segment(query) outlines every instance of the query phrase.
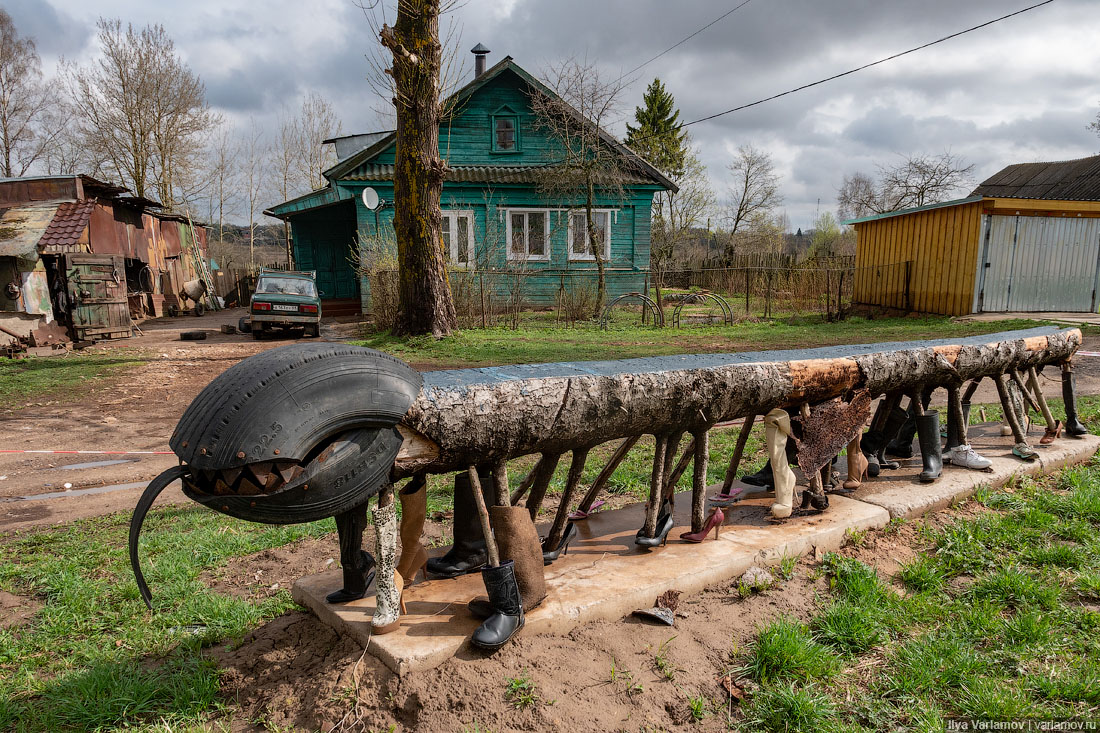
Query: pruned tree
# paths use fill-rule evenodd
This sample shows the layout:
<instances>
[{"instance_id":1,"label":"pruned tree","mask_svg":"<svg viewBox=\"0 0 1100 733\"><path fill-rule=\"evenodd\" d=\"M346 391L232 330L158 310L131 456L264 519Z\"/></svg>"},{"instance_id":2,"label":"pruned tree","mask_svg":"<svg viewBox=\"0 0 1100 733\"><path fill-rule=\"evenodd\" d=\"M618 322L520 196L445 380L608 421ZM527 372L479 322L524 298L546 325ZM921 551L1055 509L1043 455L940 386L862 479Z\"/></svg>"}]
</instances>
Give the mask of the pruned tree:
<instances>
[{"instance_id":1,"label":"pruned tree","mask_svg":"<svg viewBox=\"0 0 1100 733\"><path fill-rule=\"evenodd\" d=\"M101 56L86 67L67 64L63 73L69 84L83 144L104 161L110 172L139 196L157 197L169 210L188 196L187 187L194 182L194 174L201 168L205 137L220 120L208 105L203 84L177 54L173 42L162 25L153 25L137 30L130 24L124 29L120 20L100 19L97 24Z\"/></svg>"},{"instance_id":2,"label":"pruned tree","mask_svg":"<svg viewBox=\"0 0 1100 733\"><path fill-rule=\"evenodd\" d=\"M968 188L972 180L973 164L967 164L965 160L948 152L937 155L909 155L896 165L878 166L878 179L874 180L862 173L846 175L838 192L837 200L839 217L843 220L884 213L946 201Z\"/></svg>"},{"instance_id":3,"label":"pruned tree","mask_svg":"<svg viewBox=\"0 0 1100 733\"><path fill-rule=\"evenodd\" d=\"M779 178L769 154L750 145L739 145L735 158L727 167L731 177L725 218L729 227L728 232L727 259L733 255L738 236L745 228L754 228L771 232L775 210L784 200L778 186Z\"/></svg>"},{"instance_id":4,"label":"pruned tree","mask_svg":"<svg viewBox=\"0 0 1100 733\"><path fill-rule=\"evenodd\" d=\"M624 183L630 172L628 151L602 129L616 121L623 84L621 78L602 76L596 66L576 59L570 59L547 68L544 78L547 90L531 89L530 98L535 126L543 132L552 144L547 154L553 157L541 170L538 187L545 198L579 208L576 214L570 212L573 241L568 242L571 254L592 257L597 267L597 290L594 315L600 312L606 299L606 263L610 240L609 221L598 222L595 213L597 196L620 200L625 197Z\"/></svg>"},{"instance_id":5,"label":"pruned tree","mask_svg":"<svg viewBox=\"0 0 1100 733\"><path fill-rule=\"evenodd\" d=\"M55 81L44 81L41 72L41 62L32 39L20 36L10 15L0 8L0 166L5 177L24 176L35 163L44 158L69 121Z\"/></svg>"},{"instance_id":6,"label":"pruned tree","mask_svg":"<svg viewBox=\"0 0 1100 733\"><path fill-rule=\"evenodd\" d=\"M394 101L397 122L394 185L394 230L398 247L400 306L394 332L401 335L431 334L438 338L454 332L457 322L442 245L440 200L445 167L439 156L441 46L439 40L439 0L399 0L395 26L383 25L379 33L382 45L392 51L393 63L390 73L394 81Z\"/></svg>"}]
</instances>

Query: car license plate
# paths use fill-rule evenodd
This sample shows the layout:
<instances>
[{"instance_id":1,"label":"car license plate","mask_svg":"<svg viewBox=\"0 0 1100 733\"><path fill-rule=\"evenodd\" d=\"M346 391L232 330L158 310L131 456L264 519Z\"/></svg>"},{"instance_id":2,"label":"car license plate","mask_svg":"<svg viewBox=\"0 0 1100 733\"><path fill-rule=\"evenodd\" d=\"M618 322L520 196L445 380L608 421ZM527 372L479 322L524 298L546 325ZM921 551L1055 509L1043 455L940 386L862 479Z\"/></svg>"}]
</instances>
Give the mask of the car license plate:
<instances>
[{"instance_id":1,"label":"car license plate","mask_svg":"<svg viewBox=\"0 0 1100 733\"><path fill-rule=\"evenodd\" d=\"M297 312L299 308L295 305L273 304L272 308L275 311L282 311Z\"/></svg>"}]
</instances>

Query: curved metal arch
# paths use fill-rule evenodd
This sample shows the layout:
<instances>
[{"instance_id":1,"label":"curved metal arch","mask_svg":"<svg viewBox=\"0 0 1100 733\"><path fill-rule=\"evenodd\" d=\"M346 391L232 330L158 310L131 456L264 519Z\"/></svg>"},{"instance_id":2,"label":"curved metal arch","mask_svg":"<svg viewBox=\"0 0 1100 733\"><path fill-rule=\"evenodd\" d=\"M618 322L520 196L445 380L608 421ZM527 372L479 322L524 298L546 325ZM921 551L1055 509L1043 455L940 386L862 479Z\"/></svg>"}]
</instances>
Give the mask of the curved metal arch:
<instances>
[{"instance_id":1,"label":"curved metal arch","mask_svg":"<svg viewBox=\"0 0 1100 733\"><path fill-rule=\"evenodd\" d=\"M705 291L706 292L690 293L682 298L674 310L673 315L673 327L680 328L680 313L684 306L694 302L704 303L709 300L714 301L718 306L722 312L723 323L727 325L733 325L733 319L732 308L724 298L713 292Z\"/></svg>"},{"instance_id":2,"label":"curved metal arch","mask_svg":"<svg viewBox=\"0 0 1100 733\"><path fill-rule=\"evenodd\" d=\"M608 326L608 320L611 310L618 304L623 301L631 298L635 298L641 300L644 308L649 308L653 315L654 323L659 327L665 326L664 316L661 310L657 305L655 301L644 294L639 292L631 292L619 296L606 305L600 317L600 328L605 330Z\"/></svg>"}]
</instances>

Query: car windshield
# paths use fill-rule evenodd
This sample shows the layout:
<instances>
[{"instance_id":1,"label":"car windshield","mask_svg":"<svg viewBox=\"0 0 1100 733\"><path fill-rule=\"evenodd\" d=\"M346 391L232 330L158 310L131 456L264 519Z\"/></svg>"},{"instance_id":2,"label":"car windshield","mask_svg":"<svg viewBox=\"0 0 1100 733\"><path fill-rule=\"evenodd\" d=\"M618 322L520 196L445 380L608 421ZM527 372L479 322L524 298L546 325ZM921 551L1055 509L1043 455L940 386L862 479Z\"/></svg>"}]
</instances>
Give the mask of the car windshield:
<instances>
[{"instance_id":1,"label":"car windshield","mask_svg":"<svg viewBox=\"0 0 1100 733\"><path fill-rule=\"evenodd\" d=\"M260 278L257 286L256 293L296 295L316 297L316 290L314 282L305 279L285 277L265 277Z\"/></svg>"}]
</instances>

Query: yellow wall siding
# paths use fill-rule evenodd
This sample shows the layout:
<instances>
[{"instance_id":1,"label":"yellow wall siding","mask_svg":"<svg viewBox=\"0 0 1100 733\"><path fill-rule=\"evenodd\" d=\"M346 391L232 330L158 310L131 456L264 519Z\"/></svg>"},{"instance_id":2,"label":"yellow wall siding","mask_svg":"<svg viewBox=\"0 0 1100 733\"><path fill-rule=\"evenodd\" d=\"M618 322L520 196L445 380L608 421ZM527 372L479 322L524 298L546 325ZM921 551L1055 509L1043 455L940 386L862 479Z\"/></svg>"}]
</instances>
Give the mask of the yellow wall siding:
<instances>
[{"instance_id":1,"label":"yellow wall siding","mask_svg":"<svg viewBox=\"0 0 1100 733\"><path fill-rule=\"evenodd\" d=\"M910 273L910 300L914 311L955 315L969 314L972 302L983 202L976 202L932 209L855 224L857 235L857 254L854 298L857 303L903 308L906 271L903 262L912 261Z\"/></svg>"}]
</instances>

